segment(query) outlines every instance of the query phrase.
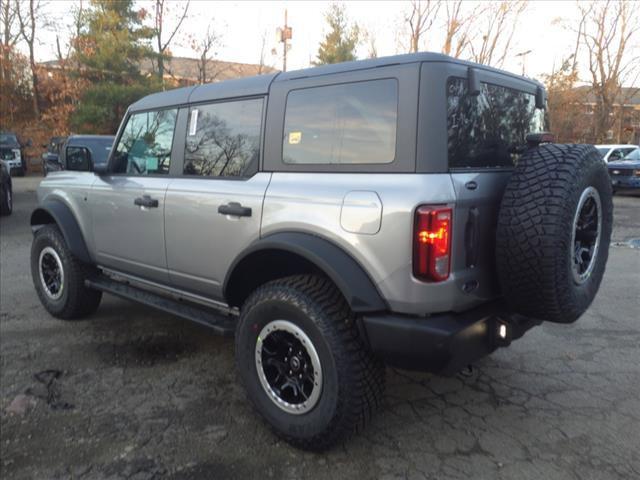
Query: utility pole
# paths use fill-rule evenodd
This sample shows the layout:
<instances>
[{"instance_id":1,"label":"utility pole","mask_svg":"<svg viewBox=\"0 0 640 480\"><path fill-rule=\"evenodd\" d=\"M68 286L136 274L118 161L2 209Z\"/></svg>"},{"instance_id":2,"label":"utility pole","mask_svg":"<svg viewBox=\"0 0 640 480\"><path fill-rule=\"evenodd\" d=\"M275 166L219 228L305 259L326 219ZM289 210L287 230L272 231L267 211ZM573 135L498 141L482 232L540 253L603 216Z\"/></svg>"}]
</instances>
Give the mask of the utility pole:
<instances>
[{"instance_id":1,"label":"utility pole","mask_svg":"<svg viewBox=\"0 0 640 480\"><path fill-rule=\"evenodd\" d=\"M525 65L527 54L528 56L531 52L532 54L532 50L528 50L519 53L514 56L519 57L521 57L522 65L522 76L525 76Z\"/></svg>"},{"instance_id":2,"label":"utility pole","mask_svg":"<svg viewBox=\"0 0 640 480\"><path fill-rule=\"evenodd\" d=\"M281 43L283 43L283 71L286 71L287 67L287 52L289 47L288 40L291 40L292 36L292 28L288 26L288 13L286 8L285 10L284 23L284 27L280 28L277 28L276 35L276 40Z\"/></svg>"}]
</instances>

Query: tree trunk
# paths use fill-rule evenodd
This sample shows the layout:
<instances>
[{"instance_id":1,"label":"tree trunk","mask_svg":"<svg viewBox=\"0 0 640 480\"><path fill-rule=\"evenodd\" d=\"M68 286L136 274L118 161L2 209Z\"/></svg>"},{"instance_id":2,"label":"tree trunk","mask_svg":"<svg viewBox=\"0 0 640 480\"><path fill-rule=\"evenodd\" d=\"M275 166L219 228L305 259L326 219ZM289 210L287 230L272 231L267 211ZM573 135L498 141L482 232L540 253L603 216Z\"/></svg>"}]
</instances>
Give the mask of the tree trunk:
<instances>
[{"instance_id":1,"label":"tree trunk","mask_svg":"<svg viewBox=\"0 0 640 480\"><path fill-rule=\"evenodd\" d=\"M29 44L30 52L30 64L32 76L33 107L34 114L37 120L40 118L39 99L39 87L37 75L37 69L34 57L33 44Z\"/></svg>"},{"instance_id":2,"label":"tree trunk","mask_svg":"<svg viewBox=\"0 0 640 480\"><path fill-rule=\"evenodd\" d=\"M161 82L162 87L163 91L165 89L164 72L164 61L163 54L164 53L160 52L158 58L158 75Z\"/></svg>"}]
</instances>

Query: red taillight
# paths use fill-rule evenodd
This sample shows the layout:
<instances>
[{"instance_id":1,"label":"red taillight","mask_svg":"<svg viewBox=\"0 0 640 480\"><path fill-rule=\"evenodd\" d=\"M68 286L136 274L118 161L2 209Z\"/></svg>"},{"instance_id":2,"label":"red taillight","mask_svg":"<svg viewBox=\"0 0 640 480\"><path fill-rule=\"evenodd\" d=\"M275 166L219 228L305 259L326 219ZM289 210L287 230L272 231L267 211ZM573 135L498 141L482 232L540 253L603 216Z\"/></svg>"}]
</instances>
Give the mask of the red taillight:
<instances>
[{"instance_id":1,"label":"red taillight","mask_svg":"<svg viewBox=\"0 0 640 480\"><path fill-rule=\"evenodd\" d=\"M429 206L421 206L416 210L413 245L413 268L414 276L423 280L442 281L449 277L450 269L450 253L452 212L451 208L445 208Z\"/></svg>"}]
</instances>

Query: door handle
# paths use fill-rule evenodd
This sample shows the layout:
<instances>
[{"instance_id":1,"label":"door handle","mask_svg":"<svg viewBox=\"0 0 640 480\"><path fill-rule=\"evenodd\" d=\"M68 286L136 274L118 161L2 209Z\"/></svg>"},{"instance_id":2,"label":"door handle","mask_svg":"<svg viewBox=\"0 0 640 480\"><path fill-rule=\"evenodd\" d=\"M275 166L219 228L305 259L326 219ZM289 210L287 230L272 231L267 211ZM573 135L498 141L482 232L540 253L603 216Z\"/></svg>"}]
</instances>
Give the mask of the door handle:
<instances>
[{"instance_id":1,"label":"door handle","mask_svg":"<svg viewBox=\"0 0 640 480\"><path fill-rule=\"evenodd\" d=\"M133 203L137 206L145 207L150 208L156 208L160 205L159 204L158 200L152 198L148 195L144 195L141 197L135 198Z\"/></svg>"},{"instance_id":2,"label":"door handle","mask_svg":"<svg viewBox=\"0 0 640 480\"><path fill-rule=\"evenodd\" d=\"M231 202L226 205L220 205L218 208L218 213L225 215L239 216L239 217L243 216L250 217L252 214L252 209L249 207L243 207L240 203L236 202Z\"/></svg>"}]
</instances>

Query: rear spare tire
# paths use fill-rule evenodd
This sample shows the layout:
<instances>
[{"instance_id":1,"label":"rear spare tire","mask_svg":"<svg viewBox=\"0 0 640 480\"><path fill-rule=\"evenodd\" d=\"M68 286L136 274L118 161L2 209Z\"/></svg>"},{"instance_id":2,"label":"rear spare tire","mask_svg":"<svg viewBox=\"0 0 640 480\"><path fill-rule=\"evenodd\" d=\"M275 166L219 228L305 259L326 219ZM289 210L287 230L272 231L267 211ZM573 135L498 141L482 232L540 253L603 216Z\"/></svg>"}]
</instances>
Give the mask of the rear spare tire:
<instances>
[{"instance_id":1,"label":"rear spare tire","mask_svg":"<svg viewBox=\"0 0 640 480\"><path fill-rule=\"evenodd\" d=\"M497 270L503 294L510 307L518 313L543 320L562 323L572 323L589 307L597 292L605 270L612 229L613 204L611 186L607 170L595 148L589 145L573 145L551 144L532 149L523 154L507 185L502 201L498 219L496 245Z\"/></svg>"}]
</instances>

